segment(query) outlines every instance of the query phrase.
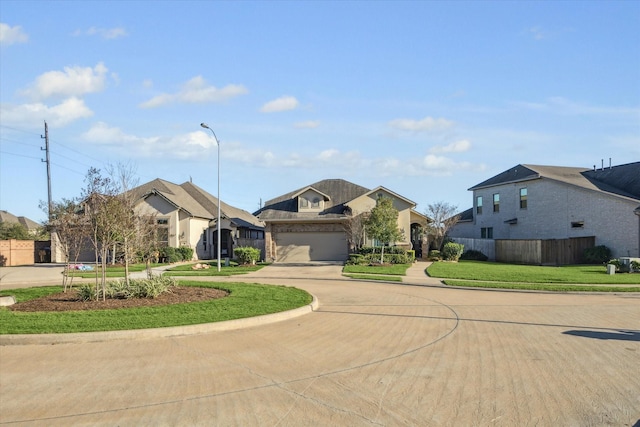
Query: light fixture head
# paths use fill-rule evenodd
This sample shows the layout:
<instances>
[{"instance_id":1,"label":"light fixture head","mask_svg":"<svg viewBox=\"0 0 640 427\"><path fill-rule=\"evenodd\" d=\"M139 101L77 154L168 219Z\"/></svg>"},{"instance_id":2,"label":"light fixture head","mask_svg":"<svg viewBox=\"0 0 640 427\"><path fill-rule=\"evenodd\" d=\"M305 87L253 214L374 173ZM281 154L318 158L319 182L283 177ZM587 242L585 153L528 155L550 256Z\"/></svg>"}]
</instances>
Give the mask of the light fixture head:
<instances>
[{"instance_id":1,"label":"light fixture head","mask_svg":"<svg viewBox=\"0 0 640 427\"><path fill-rule=\"evenodd\" d=\"M200 125L201 127L209 129L209 126L205 123L201 123Z\"/></svg>"}]
</instances>

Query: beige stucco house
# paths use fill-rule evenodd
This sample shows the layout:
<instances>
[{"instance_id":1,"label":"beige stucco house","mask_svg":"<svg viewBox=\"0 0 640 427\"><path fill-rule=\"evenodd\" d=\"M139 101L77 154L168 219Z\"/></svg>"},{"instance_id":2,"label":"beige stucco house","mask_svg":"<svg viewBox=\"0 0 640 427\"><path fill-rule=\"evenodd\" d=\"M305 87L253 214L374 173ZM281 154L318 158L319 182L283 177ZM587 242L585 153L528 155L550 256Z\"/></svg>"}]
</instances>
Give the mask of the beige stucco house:
<instances>
[{"instance_id":1,"label":"beige stucco house","mask_svg":"<svg viewBox=\"0 0 640 427\"><path fill-rule=\"evenodd\" d=\"M221 258L233 258L233 248L240 246L250 246L258 248L264 253L264 227L260 220L248 212L231 206L223 202L220 203L221 223L219 228L217 222L218 199L191 182L186 182L179 185L160 179L156 179L131 190L137 199L136 210L141 214L154 216L160 231L158 235L161 244L173 247L187 246L194 250L194 257L200 260L215 259L217 255L217 231L221 229Z\"/></svg>"},{"instance_id":2,"label":"beige stucco house","mask_svg":"<svg viewBox=\"0 0 640 427\"><path fill-rule=\"evenodd\" d=\"M427 225L427 218L413 209L417 205L410 200L381 186L371 190L341 179L327 179L301 188L268 201L263 208L254 213L265 225L265 248L267 260L293 263L315 261L343 261L347 259L350 249L348 222L356 215L372 211L378 197L383 196L391 198L395 208L399 211L398 226L404 233L404 240L394 243L409 249L422 245L421 230ZM366 244L372 246L375 242L367 238Z\"/></svg>"}]
</instances>

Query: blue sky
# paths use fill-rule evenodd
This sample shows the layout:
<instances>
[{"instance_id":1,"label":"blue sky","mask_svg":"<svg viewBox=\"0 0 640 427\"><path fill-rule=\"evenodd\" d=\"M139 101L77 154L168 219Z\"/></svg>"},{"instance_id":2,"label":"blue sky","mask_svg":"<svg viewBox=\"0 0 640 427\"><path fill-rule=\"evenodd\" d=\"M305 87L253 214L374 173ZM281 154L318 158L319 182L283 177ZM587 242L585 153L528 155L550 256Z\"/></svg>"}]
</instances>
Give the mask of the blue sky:
<instances>
[{"instance_id":1,"label":"blue sky","mask_svg":"<svg viewBox=\"0 0 640 427\"><path fill-rule=\"evenodd\" d=\"M446 201L463 210L473 205L468 188L518 163L585 167L640 161L640 1L490 2L319 2L127 2L1 1L0 10L0 209L38 221L46 219L38 204L48 198L44 157L44 120L48 122L51 148L52 191L54 200L80 196L87 168L127 163L135 168L140 184L158 177L179 184L189 180L216 195L217 148L212 135L198 124L208 122L221 142L221 200L253 213L264 201L323 179L341 178L372 189L381 185L416 202L421 213L433 202Z\"/></svg>"}]
</instances>

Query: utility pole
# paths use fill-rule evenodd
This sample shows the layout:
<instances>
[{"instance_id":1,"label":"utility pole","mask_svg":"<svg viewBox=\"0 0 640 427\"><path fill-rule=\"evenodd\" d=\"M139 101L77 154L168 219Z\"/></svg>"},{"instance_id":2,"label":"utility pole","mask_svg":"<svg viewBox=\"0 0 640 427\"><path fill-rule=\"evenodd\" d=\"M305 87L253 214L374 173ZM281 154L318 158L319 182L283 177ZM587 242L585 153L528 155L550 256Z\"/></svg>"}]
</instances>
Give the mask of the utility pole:
<instances>
[{"instance_id":1,"label":"utility pole","mask_svg":"<svg viewBox=\"0 0 640 427\"><path fill-rule=\"evenodd\" d=\"M46 162L47 170L48 197L48 217L49 223L51 220L52 202L51 179L50 156L49 143L48 130L48 126L45 120L44 124L45 130L45 134L43 137L41 134L41 138L45 139L45 148L40 147L42 151L46 151L46 160L41 159L42 162Z\"/></svg>"}]
</instances>

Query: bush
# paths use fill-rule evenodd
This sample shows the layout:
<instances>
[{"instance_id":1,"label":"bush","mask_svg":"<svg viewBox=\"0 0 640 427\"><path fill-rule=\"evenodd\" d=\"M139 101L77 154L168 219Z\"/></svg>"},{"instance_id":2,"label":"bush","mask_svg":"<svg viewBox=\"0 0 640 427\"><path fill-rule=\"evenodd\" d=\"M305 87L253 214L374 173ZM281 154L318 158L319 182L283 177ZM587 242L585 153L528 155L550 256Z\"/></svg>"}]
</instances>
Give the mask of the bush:
<instances>
[{"instance_id":1,"label":"bush","mask_svg":"<svg viewBox=\"0 0 640 427\"><path fill-rule=\"evenodd\" d=\"M154 298L165 292L169 292L171 287L176 285L176 281L171 277L158 276L150 279L143 279L129 280L129 284L124 280L119 280L107 282L105 288L105 298L112 299L145 298ZM102 288L96 292L95 285L89 284L83 284L78 290L78 297L84 301L94 300L102 298Z\"/></svg>"},{"instance_id":2,"label":"bush","mask_svg":"<svg viewBox=\"0 0 640 427\"><path fill-rule=\"evenodd\" d=\"M194 251L192 248L183 246L177 249L177 253L179 253L183 261L190 261L193 259L193 255Z\"/></svg>"},{"instance_id":3,"label":"bush","mask_svg":"<svg viewBox=\"0 0 640 427\"><path fill-rule=\"evenodd\" d=\"M183 260L182 259L181 253L176 250L176 248L172 247L165 247L161 249L160 254L161 252L161 257L164 257L166 263L175 263Z\"/></svg>"},{"instance_id":4,"label":"bush","mask_svg":"<svg viewBox=\"0 0 640 427\"><path fill-rule=\"evenodd\" d=\"M451 242L449 242L444 245L442 252L443 259L450 261L458 261L464 250L464 245Z\"/></svg>"},{"instance_id":5,"label":"bush","mask_svg":"<svg viewBox=\"0 0 640 427\"><path fill-rule=\"evenodd\" d=\"M261 251L253 247L245 246L243 247L238 247L234 249L234 254L240 264L255 264L260 259Z\"/></svg>"},{"instance_id":6,"label":"bush","mask_svg":"<svg viewBox=\"0 0 640 427\"><path fill-rule=\"evenodd\" d=\"M486 261L488 260L488 256L487 256L483 253L481 251L475 250L466 250L460 257L461 260L469 260L482 261Z\"/></svg>"},{"instance_id":7,"label":"bush","mask_svg":"<svg viewBox=\"0 0 640 427\"><path fill-rule=\"evenodd\" d=\"M636 261L631 261L631 272L640 272L640 262Z\"/></svg>"},{"instance_id":8,"label":"bush","mask_svg":"<svg viewBox=\"0 0 640 427\"><path fill-rule=\"evenodd\" d=\"M611 258L611 251L607 246L603 245L599 245L594 247L585 249L583 255L585 262L589 264L603 264L608 262Z\"/></svg>"},{"instance_id":9,"label":"bush","mask_svg":"<svg viewBox=\"0 0 640 427\"><path fill-rule=\"evenodd\" d=\"M406 253L410 262L411 262L415 261L416 257L415 250L407 250Z\"/></svg>"},{"instance_id":10,"label":"bush","mask_svg":"<svg viewBox=\"0 0 640 427\"><path fill-rule=\"evenodd\" d=\"M346 264L353 265L359 265L366 264L367 262L366 257L362 255L357 253L351 253L353 254L349 254L349 258L346 262Z\"/></svg>"},{"instance_id":11,"label":"bush","mask_svg":"<svg viewBox=\"0 0 640 427\"><path fill-rule=\"evenodd\" d=\"M441 256L441 254L439 250L430 250L428 254L428 259L431 261L438 261L442 259Z\"/></svg>"},{"instance_id":12,"label":"bush","mask_svg":"<svg viewBox=\"0 0 640 427\"><path fill-rule=\"evenodd\" d=\"M614 265L615 267L616 272L619 272L622 265L620 261L617 259L611 259L605 264Z\"/></svg>"}]
</instances>

